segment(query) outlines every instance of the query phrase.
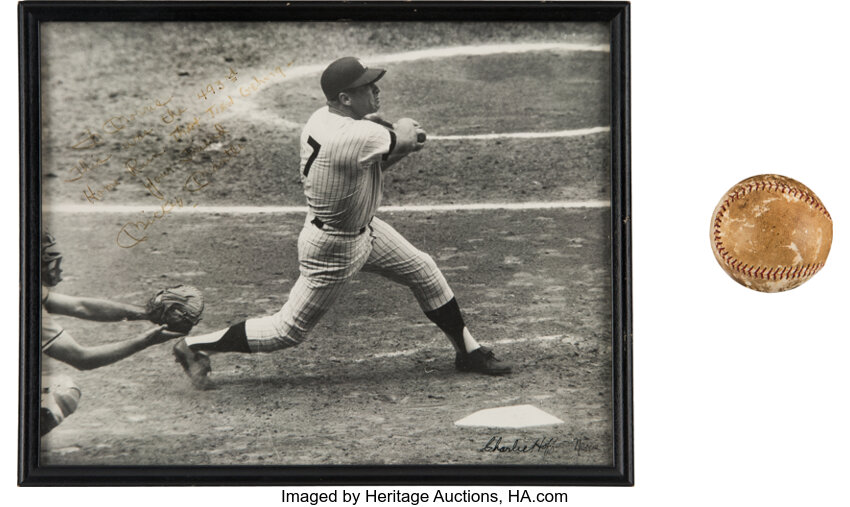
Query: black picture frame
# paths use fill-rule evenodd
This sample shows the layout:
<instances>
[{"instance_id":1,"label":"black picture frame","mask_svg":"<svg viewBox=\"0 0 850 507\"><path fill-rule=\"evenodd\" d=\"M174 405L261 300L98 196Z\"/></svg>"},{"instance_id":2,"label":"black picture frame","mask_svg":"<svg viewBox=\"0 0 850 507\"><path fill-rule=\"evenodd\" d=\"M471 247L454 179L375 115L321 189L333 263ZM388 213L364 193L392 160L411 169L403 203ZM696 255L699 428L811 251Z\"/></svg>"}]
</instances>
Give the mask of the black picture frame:
<instances>
[{"instance_id":1,"label":"black picture frame","mask_svg":"<svg viewBox=\"0 0 850 507\"><path fill-rule=\"evenodd\" d=\"M27 2L19 3L20 119L21 142L20 159L21 200L20 217L21 242L20 403L18 482L22 486L275 485L336 485L405 484L478 485L491 484L629 486L634 484L632 380L632 303L630 185L629 6L627 2L311 2L300 3L240 2ZM44 466L39 463L39 435L36 423L40 401L41 354L39 336L41 194L40 23L55 21L286 21L340 19L356 21L588 21L609 23L611 38L610 62L611 70L611 194L612 352L613 466L527 465L367 465L285 466Z\"/></svg>"}]
</instances>

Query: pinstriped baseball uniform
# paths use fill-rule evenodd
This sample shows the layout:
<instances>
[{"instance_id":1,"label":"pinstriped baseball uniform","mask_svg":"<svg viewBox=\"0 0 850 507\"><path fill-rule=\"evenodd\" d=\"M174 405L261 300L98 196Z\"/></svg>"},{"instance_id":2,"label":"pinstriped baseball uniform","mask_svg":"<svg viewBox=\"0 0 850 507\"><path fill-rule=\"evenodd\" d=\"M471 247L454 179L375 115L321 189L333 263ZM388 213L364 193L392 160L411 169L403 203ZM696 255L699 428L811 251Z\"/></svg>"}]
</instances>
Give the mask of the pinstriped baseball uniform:
<instances>
[{"instance_id":1,"label":"pinstriped baseball uniform","mask_svg":"<svg viewBox=\"0 0 850 507\"><path fill-rule=\"evenodd\" d=\"M390 151L394 141L388 130L370 121L358 120L331 112L327 106L315 112L308 121L301 135L301 179L310 212L324 223L334 228L349 231L357 231L368 224L380 204L383 176L379 166L381 158Z\"/></svg>"},{"instance_id":2,"label":"pinstriped baseball uniform","mask_svg":"<svg viewBox=\"0 0 850 507\"><path fill-rule=\"evenodd\" d=\"M383 176L381 162L395 147L394 134L373 122L343 116L324 107L313 113L301 135L301 178L309 210L298 240L300 276L292 288L287 302L279 312L271 316L246 320L245 331L250 349L255 352L267 352L299 344L340 295L347 282L361 270L376 273L410 288L424 312L440 308L454 297L444 277L430 256L416 248L387 223L373 216L381 201Z\"/></svg>"}]
</instances>

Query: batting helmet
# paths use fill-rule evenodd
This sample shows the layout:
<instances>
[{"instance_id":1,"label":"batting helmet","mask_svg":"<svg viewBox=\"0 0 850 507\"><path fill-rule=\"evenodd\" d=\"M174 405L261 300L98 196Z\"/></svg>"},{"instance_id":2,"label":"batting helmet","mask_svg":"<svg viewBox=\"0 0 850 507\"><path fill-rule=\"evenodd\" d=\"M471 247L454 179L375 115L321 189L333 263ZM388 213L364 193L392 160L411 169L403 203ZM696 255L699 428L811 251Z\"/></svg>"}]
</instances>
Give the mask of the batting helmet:
<instances>
[{"instance_id":1,"label":"batting helmet","mask_svg":"<svg viewBox=\"0 0 850 507\"><path fill-rule=\"evenodd\" d=\"M357 58L348 56L341 58L333 62L326 68L321 77L321 86L325 95L328 100L336 100L340 92L352 89L373 83L382 78L386 71L385 69L373 68L368 68Z\"/></svg>"}]
</instances>

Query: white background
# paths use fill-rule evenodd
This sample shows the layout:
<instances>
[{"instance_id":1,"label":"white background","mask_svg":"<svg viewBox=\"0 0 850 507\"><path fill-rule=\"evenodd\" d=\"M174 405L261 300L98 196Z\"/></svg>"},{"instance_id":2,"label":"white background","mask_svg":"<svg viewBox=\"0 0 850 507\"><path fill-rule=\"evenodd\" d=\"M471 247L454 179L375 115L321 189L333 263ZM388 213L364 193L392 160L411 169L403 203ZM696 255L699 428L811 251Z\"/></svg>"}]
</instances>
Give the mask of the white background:
<instances>
[{"instance_id":1,"label":"white background","mask_svg":"<svg viewBox=\"0 0 850 507\"><path fill-rule=\"evenodd\" d=\"M635 0L632 5L633 184L636 486L632 488L567 488L571 505L846 505L849 440L846 416L850 333L847 328L848 239L850 214L848 70L850 5L840 2L726 1L698 2ZM800 180L817 193L833 216L835 237L827 266L812 280L789 293L763 294L744 289L727 277L713 259L708 238L710 215L724 191L743 178L770 171ZM6 346L2 355L2 486L6 504L103 505L196 504L216 506L280 504L280 488L16 488L17 368L17 248L18 192L16 16L9 1L1 13L3 109L2 236L6 243L1 287Z\"/></svg>"}]
</instances>

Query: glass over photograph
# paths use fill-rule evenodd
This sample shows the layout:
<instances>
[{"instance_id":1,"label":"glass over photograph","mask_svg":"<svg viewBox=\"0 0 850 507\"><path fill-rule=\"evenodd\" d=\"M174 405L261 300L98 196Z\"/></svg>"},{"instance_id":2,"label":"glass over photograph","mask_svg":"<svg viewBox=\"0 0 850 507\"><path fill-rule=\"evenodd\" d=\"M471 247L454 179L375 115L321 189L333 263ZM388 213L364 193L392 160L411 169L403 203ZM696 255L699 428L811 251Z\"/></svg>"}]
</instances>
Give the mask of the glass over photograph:
<instances>
[{"instance_id":1,"label":"glass over photograph","mask_svg":"<svg viewBox=\"0 0 850 507\"><path fill-rule=\"evenodd\" d=\"M39 457L42 465L612 465L614 461L614 395L612 387L612 157L611 36L608 22L46 22L41 25L42 373Z\"/></svg>"}]
</instances>

